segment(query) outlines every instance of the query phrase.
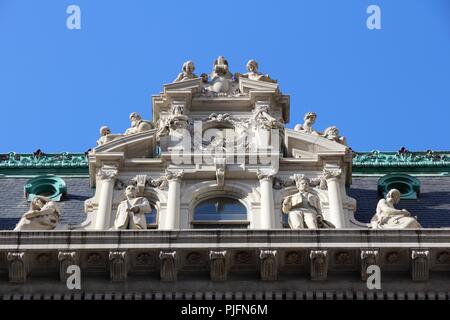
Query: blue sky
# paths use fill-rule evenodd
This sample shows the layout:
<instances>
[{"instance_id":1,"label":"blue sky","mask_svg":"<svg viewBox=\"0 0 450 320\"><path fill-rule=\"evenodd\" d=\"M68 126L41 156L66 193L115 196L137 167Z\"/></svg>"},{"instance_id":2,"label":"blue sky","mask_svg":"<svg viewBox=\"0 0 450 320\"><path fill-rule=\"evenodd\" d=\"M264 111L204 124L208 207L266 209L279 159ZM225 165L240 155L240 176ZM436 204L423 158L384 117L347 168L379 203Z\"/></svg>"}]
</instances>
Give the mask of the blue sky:
<instances>
[{"instance_id":1,"label":"blue sky","mask_svg":"<svg viewBox=\"0 0 450 320\"><path fill-rule=\"evenodd\" d=\"M450 150L450 0L372 0L244 1L230 0L220 4L212 1L80 0L0 0L0 152L31 152L39 148L46 152L82 152L94 146L100 125L109 125L113 132L123 132L129 125L128 115L136 110L146 118L151 118L151 95L160 93L162 84L172 82L187 59L195 61L197 74L210 71L214 60L219 54L227 57L232 72L243 72L247 61L252 57L259 62L260 70L279 80L282 92L291 95L291 127L301 121L305 112L314 111L318 114L317 129L321 130L330 125L337 125L354 150L398 150L402 145L411 150ZM81 30L68 30L66 26L66 9L71 3L81 7ZM366 28L367 8L371 3L381 7L381 30L370 30Z\"/></svg>"}]
</instances>

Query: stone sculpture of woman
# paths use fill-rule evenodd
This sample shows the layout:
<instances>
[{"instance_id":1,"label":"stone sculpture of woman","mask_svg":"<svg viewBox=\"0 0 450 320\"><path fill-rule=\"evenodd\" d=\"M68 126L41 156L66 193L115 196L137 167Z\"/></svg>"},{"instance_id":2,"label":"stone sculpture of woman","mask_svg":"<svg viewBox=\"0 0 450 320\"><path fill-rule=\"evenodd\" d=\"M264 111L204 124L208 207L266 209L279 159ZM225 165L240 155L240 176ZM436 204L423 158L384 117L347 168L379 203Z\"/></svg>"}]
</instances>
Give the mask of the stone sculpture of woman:
<instances>
[{"instance_id":1,"label":"stone sculpture of woman","mask_svg":"<svg viewBox=\"0 0 450 320\"><path fill-rule=\"evenodd\" d=\"M198 78L193 72L195 69L195 67L193 62L189 60L184 63L182 67L182 72L178 74L177 78L173 81L175 82L178 82L193 79Z\"/></svg>"},{"instance_id":2,"label":"stone sculpture of woman","mask_svg":"<svg viewBox=\"0 0 450 320\"><path fill-rule=\"evenodd\" d=\"M311 134L318 135L320 133L313 129L313 127L312 127L315 122L317 118L317 114L313 112L307 112L304 116L304 123L302 124L297 124L294 128L295 131L298 131Z\"/></svg>"},{"instance_id":3,"label":"stone sculpture of woman","mask_svg":"<svg viewBox=\"0 0 450 320\"><path fill-rule=\"evenodd\" d=\"M258 64L255 60L251 59L253 60L249 60L246 66L248 72L244 74L241 75L237 74L238 76L252 80L254 80L270 82L276 83L276 81L270 78L271 77L267 74L265 75L258 71Z\"/></svg>"},{"instance_id":4,"label":"stone sculpture of woman","mask_svg":"<svg viewBox=\"0 0 450 320\"><path fill-rule=\"evenodd\" d=\"M56 203L45 197L37 195L33 199L30 205L30 209L24 214L17 225L14 230L54 230L59 221L60 213L59 209L56 204Z\"/></svg>"},{"instance_id":5,"label":"stone sculpture of woman","mask_svg":"<svg viewBox=\"0 0 450 320\"><path fill-rule=\"evenodd\" d=\"M407 210L403 209L400 210L395 208L394 205L400 201L400 194L399 190L395 189L391 189L386 196L386 199L381 199L378 203L375 214L371 221L371 225L373 229L400 229L421 228L421 226L418 222Z\"/></svg>"}]
</instances>

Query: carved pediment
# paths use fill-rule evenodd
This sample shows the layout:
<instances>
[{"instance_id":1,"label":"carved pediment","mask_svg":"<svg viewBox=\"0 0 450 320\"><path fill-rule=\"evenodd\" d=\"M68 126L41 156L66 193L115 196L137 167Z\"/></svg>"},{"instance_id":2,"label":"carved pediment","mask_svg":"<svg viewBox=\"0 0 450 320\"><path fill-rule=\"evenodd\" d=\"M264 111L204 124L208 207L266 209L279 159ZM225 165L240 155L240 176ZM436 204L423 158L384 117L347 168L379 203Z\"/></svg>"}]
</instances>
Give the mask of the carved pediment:
<instances>
[{"instance_id":1,"label":"carved pediment","mask_svg":"<svg viewBox=\"0 0 450 320\"><path fill-rule=\"evenodd\" d=\"M318 155L341 156L347 156L350 152L349 148L346 146L318 135L310 134L292 130L293 129L286 129L285 134L285 140L287 148L288 157L308 159L317 158Z\"/></svg>"},{"instance_id":2,"label":"carved pediment","mask_svg":"<svg viewBox=\"0 0 450 320\"><path fill-rule=\"evenodd\" d=\"M143 132L129 135L124 135L102 145L97 147L93 150L96 154L97 152L106 153L123 152L126 158L149 158L154 156L156 145L156 135L157 129L153 129L148 131Z\"/></svg>"}]
</instances>

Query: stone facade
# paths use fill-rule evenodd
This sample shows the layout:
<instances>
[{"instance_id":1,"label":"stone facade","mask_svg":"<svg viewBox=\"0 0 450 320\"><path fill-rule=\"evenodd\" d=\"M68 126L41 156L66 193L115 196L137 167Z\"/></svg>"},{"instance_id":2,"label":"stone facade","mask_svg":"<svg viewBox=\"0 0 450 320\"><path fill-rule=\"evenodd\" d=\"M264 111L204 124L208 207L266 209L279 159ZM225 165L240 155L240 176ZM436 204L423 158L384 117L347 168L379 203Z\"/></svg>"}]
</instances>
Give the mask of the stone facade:
<instances>
[{"instance_id":1,"label":"stone facade","mask_svg":"<svg viewBox=\"0 0 450 320\"><path fill-rule=\"evenodd\" d=\"M210 74L195 75L193 61L186 61L174 83L164 85L162 92L152 98L153 121L144 120L135 112L130 114L131 127L124 133L113 134L106 126L101 128L97 146L84 155L74 154L46 155L40 150L33 155L0 154L0 227L4 230L12 230L22 216L47 226L47 231L0 231L0 298L9 299L14 285L14 294L26 298L42 292L56 299L65 299L75 294L85 299L129 296L152 299L175 298L329 299L392 299L396 298L416 299L425 295L430 299L449 299L450 248L450 199L445 196L450 190L448 153L424 153L416 156L403 150L395 154L369 153L354 153L347 144L351 143L332 124L322 132L313 127L318 116L313 112L305 113L304 122L291 129L284 127L290 122L290 97L282 93L277 82L268 75L259 72L257 61L250 60L245 74L232 74L227 59L218 56ZM59 175L65 182L64 193L55 198L51 183L27 187L57 208L60 215L56 228L45 223L49 211L41 205L31 205L23 187L36 181L30 179L43 174ZM402 200L407 179L389 190L378 187L379 177L392 172L415 175L422 183L414 186L416 200ZM74 291L67 286L70 276L67 271L70 266L78 266L82 275L82 288ZM367 272L369 266L381 267L381 289L373 291L366 286L371 277ZM382 227L388 221L393 230L377 229L372 218L376 213ZM442 194L441 207L432 208L435 192ZM394 227L401 218L412 231Z\"/></svg>"}]
</instances>

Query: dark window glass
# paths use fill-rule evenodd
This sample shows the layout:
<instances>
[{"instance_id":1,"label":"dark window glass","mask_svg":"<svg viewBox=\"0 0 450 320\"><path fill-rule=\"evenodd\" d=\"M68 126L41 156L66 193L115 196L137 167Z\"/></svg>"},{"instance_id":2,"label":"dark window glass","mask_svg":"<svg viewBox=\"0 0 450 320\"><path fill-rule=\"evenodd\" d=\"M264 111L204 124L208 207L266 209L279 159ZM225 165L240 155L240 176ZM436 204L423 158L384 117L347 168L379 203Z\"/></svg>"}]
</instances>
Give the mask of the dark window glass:
<instances>
[{"instance_id":1,"label":"dark window glass","mask_svg":"<svg viewBox=\"0 0 450 320\"><path fill-rule=\"evenodd\" d=\"M152 207L152 211L148 213L145 213L146 221L148 225L151 224L156 224L156 219L157 211L156 209L152 204L151 209Z\"/></svg>"},{"instance_id":2,"label":"dark window glass","mask_svg":"<svg viewBox=\"0 0 450 320\"><path fill-rule=\"evenodd\" d=\"M237 200L232 198L223 197L219 197L206 200L197 205L194 211L194 221L213 221L236 220L247 220L247 211L244 205Z\"/></svg>"}]
</instances>

